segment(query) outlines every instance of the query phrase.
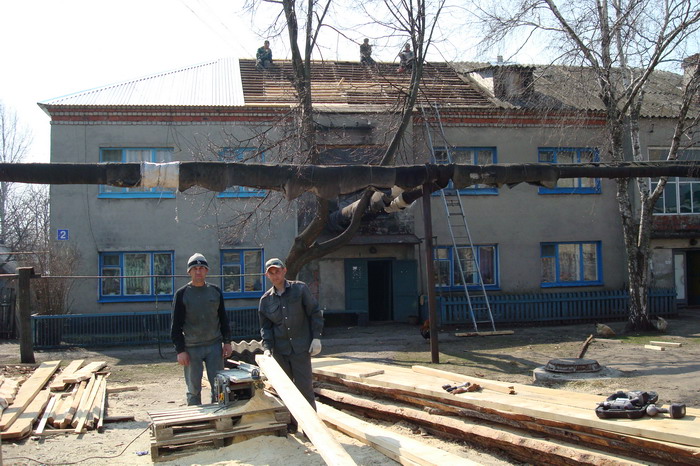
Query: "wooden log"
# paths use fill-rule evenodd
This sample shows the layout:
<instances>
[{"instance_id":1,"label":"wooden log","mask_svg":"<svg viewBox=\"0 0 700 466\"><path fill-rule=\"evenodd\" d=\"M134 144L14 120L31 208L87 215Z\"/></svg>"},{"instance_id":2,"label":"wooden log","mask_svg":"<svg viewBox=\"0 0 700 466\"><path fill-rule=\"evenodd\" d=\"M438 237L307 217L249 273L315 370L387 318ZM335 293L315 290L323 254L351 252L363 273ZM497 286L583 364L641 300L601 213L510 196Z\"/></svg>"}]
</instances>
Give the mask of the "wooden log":
<instances>
[{"instance_id":1,"label":"wooden log","mask_svg":"<svg viewBox=\"0 0 700 466\"><path fill-rule=\"evenodd\" d=\"M649 343L652 345L658 346L669 347L681 347L682 343L678 342L658 341L650 341Z\"/></svg>"},{"instance_id":2,"label":"wooden log","mask_svg":"<svg viewBox=\"0 0 700 466\"><path fill-rule=\"evenodd\" d=\"M29 435L33 424L39 417L49 401L50 395L50 390L42 390L35 396L26 408L9 427L0 433L1 439L20 439Z\"/></svg>"},{"instance_id":3,"label":"wooden log","mask_svg":"<svg viewBox=\"0 0 700 466\"><path fill-rule=\"evenodd\" d=\"M57 375L55 379L50 385L50 389L53 391L59 391L64 390L67 384L64 380L66 378L73 375L80 367L84 362L83 358L78 360L73 360L63 369L61 373Z\"/></svg>"},{"instance_id":4,"label":"wooden log","mask_svg":"<svg viewBox=\"0 0 700 466\"><path fill-rule=\"evenodd\" d=\"M594 335L592 333L584 342L580 351L577 358L581 359L583 358L587 351L589 346L594 339Z\"/></svg>"},{"instance_id":5,"label":"wooden log","mask_svg":"<svg viewBox=\"0 0 700 466\"><path fill-rule=\"evenodd\" d=\"M492 336L511 335L515 332L511 330L505 330L503 331L496 331L474 332L469 332L455 333L455 336L460 337L465 337L488 336Z\"/></svg>"},{"instance_id":6,"label":"wooden log","mask_svg":"<svg viewBox=\"0 0 700 466\"><path fill-rule=\"evenodd\" d=\"M535 464L570 464L643 465L628 458L623 458L609 455L590 449L556 442L537 439L529 435L515 433L504 427L496 429L460 419L456 419L446 416L434 415L412 408L382 404L350 395L335 393L329 390L321 390L319 394L335 401L369 410L374 415L381 413L385 419L395 422L397 418L430 426L437 429L446 429L460 436L461 440L473 442L488 448L499 448L515 458Z\"/></svg>"},{"instance_id":7,"label":"wooden log","mask_svg":"<svg viewBox=\"0 0 700 466\"><path fill-rule=\"evenodd\" d=\"M388 456L398 462L403 464L405 459L415 464L430 466L458 465L473 466L480 464L437 448L432 447L409 437L395 433L364 421L326 405L318 402L317 407L319 415L326 423L332 425L339 430L383 452L391 452Z\"/></svg>"},{"instance_id":8,"label":"wooden log","mask_svg":"<svg viewBox=\"0 0 700 466\"><path fill-rule=\"evenodd\" d=\"M310 440L314 444L325 461L330 465L356 465L352 458L343 448L335 437L330 433L306 399L300 393L286 374L272 356L257 355L256 362L266 376L298 423L300 427Z\"/></svg>"},{"instance_id":9,"label":"wooden log","mask_svg":"<svg viewBox=\"0 0 700 466\"><path fill-rule=\"evenodd\" d=\"M644 348L647 349L659 351L664 351L665 349L664 347L653 345L644 345Z\"/></svg>"},{"instance_id":10,"label":"wooden log","mask_svg":"<svg viewBox=\"0 0 700 466\"><path fill-rule=\"evenodd\" d=\"M21 386L14 400L13 404L4 411L0 420L0 430L7 430L29 405L32 401L42 389L57 369L61 361L43 362L26 381Z\"/></svg>"},{"instance_id":11,"label":"wooden log","mask_svg":"<svg viewBox=\"0 0 700 466\"><path fill-rule=\"evenodd\" d=\"M411 369L418 373L451 379L459 383L466 383L464 382L476 383L485 389L513 395L516 394L514 386L506 383L497 382L479 378L462 375L423 366L412 366Z\"/></svg>"}]
</instances>

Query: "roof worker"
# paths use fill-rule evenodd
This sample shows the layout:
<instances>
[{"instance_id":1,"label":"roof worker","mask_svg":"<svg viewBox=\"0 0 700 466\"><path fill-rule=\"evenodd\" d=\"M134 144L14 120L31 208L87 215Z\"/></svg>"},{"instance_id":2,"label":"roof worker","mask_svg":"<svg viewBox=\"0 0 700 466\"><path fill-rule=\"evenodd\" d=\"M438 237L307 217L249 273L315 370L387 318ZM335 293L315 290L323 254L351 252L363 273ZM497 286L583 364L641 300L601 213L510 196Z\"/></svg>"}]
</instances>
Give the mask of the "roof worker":
<instances>
[{"instance_id":1,"label":"roof worker","mask_svg":"<svg viewBox=\"0 0 700 466\"><path fill-rule=\"evenodd\" d=\"M316 409L312 379L311 357L321 352L321 335L324 323L322 312L305 282L286 280L287 269L283 261L278 258L272 258L265 263L265 274L273 286L263 294L260 300L258 312L265 355L273 357L314 409ZM288 427L291 432L296 431L296 423L294 419Z\"/></svg>"},{"instance_id":2,"label":"roof worker","mask_svg":"<svg viewBox=\"0 0 700 466\"><path fill-rule=\"evenodd\" d=\"M360 46L361 63L365 65L374 65L375 63L371 56L372 52L372 47L369 43L369 39L365 38L363 42Z\"/></svg>"},{"instance_id":3,"label":"roof worker","mask_svg":"<svg viewBox=\"0 0 700 466\"><path fill-rule=\"evenodd\" d=\"M272 62L272 52L269 46L269 41L265 39L264 45L257 50L256 55L256 67L258 70L267 69L271 66Z\"/></svg>"},{"instance_id":4,"label":"roof worker","mask_svg":"<svg viewBox=\"0 0 700 466\"><path fill-rule=\"evenodd\" d=\"M401 73L407 70L411 70L415 56L413 51L412 51L409 43L406 43L403 50L399 53L400 65L397 71Z\"/></svg>"},{"instance_id":5,"label":"roof worker","mask_svg":"<svg viewBox=\"0 0 700 466\"><path fill-rule=\"evenodd\" d=\"M230 356L232 351L229 322L225 312L223 295L218 287L205 281L209 268L205 257L199 253L194 253L187 262L187 272L192 280L178 290L174 295L171 330L171 337L176 350L178 363L184 367L184 373L187 390L187 405L198 405L202 403L201 396L203 369L206 365L207 376L211 389L211 403L216 402L215 383L216 373L224 368L224 359Z\"/></svg>"}]
</instances>

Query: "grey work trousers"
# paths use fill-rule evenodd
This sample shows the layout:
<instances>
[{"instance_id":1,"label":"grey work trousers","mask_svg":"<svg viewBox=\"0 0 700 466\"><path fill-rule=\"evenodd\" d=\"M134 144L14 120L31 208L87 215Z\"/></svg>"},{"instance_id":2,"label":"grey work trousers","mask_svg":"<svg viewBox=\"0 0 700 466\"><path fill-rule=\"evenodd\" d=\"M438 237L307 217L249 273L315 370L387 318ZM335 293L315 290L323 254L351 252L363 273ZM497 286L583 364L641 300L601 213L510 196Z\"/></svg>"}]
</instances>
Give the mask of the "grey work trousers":
<instances>
[{"instance_id":1,"label":"grey work trousers","mask_svg":"<svg viewBox=\"0 0 700 466\"><path fill-rule=\"evenodd\" d=\"M313 386L313 379L310 353L306 352L297 354L285 355L276 354L273 350L273 356L277 362L291 380L300 392L307 400L315 411L316 410L315 397Z\"/></svg>"},{"instance_id":2,"label":"grey work trousers","mask_svg":"<svg viewBox=\"0 0 700 466\"><path fill-rule=\"evenodd\" d=\"M211 389L211 403L216 402L215 386L214 384L217 371L222 370L224 367L222 342L204 346L188 347L186 349L190 357L190 364L184 367L184 373L187 390L187 405L198 405L202 404L201 398L202 380L204 365L206 365L207 376Z\"/></svg>"}]
</instances>

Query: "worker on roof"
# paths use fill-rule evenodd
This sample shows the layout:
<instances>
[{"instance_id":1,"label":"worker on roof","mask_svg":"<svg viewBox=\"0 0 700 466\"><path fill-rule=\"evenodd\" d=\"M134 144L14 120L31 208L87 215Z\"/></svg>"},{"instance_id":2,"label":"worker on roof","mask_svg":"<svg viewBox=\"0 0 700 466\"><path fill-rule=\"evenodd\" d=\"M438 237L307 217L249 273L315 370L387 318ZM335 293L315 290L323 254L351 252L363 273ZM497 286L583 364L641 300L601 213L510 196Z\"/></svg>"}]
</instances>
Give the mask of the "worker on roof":
<instances>
[{"instance_id":1,"label":"worker on roof","mask_svg":"<svg viewBox=\"0 0 700 466\"><path fill-rule=\"evenodd\" d=\"M369 43L369 39L365 38L363 42L360 46L361 63L365 65L374 65L375 61L371 57L372 51L372 47Z\"/></svg>"},{"instance_id":2,"label":"worker on roof","mask_svg":"<svg viewBox=\"0 0 700 466\"><path fill-rule=\"evenodd\" d=\"M272 52L269 46L269 41L265 39L264 45L257 50L256 57L256 66L258 70L267 69L272 65Z\"/></svg>"},{"instance_id":3,"label":"worker on roof","mask_svg":"<svg viewBox=\"0 0 700 466\"><path fill-rule=\"evenodd\" d=\"M400 65L397 71L401 73L407 70L411 70L415 57L414 53L411 49L410 43L406 43L404 49L399 53Z\"/></svg>"}]
</instances>

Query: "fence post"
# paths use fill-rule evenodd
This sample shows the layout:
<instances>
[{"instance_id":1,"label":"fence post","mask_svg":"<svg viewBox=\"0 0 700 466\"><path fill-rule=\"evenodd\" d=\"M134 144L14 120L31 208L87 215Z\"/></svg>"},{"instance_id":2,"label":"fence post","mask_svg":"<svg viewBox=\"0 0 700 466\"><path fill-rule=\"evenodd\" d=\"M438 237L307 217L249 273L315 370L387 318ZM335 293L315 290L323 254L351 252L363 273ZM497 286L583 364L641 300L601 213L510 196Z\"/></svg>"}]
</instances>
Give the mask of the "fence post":
<instances>
[{"instance_id":1,"label":"fence post","mask_svg":"<svg viewBox=\"0 0 700 466\"><path fill-rule=\"evenodd\" d=\"M18 287L17 300L19 320L20 347L21 363L35 363L35 359L33 351L33 344L31 322L30 295L30 279L34 272L33 267L17 267L18 279Z\"/></svg>"}]
</instances>

